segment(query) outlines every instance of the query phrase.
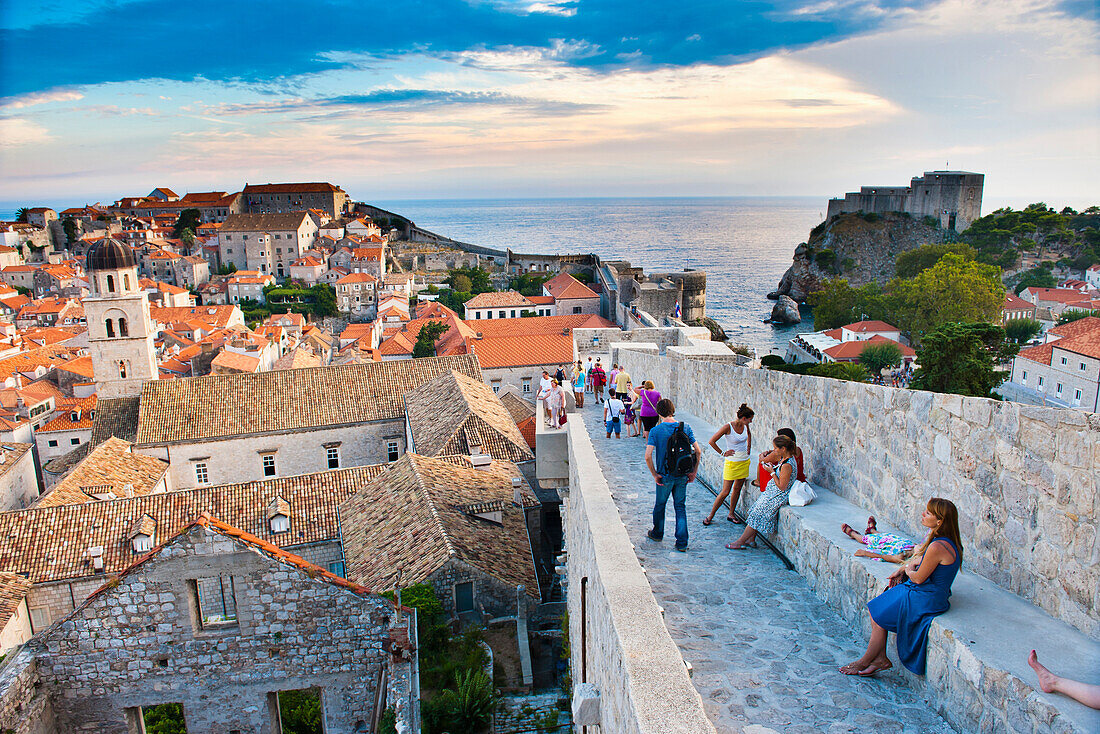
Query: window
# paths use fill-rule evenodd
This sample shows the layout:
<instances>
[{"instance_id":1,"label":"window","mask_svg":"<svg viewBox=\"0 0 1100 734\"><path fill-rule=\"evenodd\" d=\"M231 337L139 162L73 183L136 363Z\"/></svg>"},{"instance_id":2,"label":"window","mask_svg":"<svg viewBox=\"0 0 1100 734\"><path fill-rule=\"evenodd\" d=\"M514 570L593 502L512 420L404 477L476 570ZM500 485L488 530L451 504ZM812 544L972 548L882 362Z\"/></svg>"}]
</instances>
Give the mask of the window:
<instances>
[{"instance_id":1,"label":"window","mask_svg":"<svg viewBox=\"0 0 1100 734\"><path fill-rule=\"evenodd\" d=\"M1057 383L1056 386L1056 395L1060 397L1063 391L1063 384L1061 383Z\"/></svg>"},{"instance_id":2,"label":"window","mask_svg":"<svg viewBox=\"0 0 1100 734\"><path fill-rule=\"evenodd\" d=\"M249 238L249 236L247 235L243 235L242 238L243 241L247 241Z\"/></svg>"},{"instance_id":3,"label":"window","mask_svg":"<svg viewBox=\"0 0 1100 734\"><path fill-rule=\"evenodd\" d=\"M227 241L232 239L232 236L227 234L226 233L225 238Z\"/></svg>"},{"instance_id":4,"label":"window","mask_svg":"<svg viewBox=\"0 0 1100 734\"><path fill-rule=\"evenodd\" d=\"M276 239L281 239L281 234L275 234L274 237Z\"/></svg>"},{"instance_id":5,"label":"window","mask_svg":"<svg viewBox=\"0 0 1100 734\"><path fill-rule=\"evenodd\" d=\"M58 445L58 440L49 440L48 442L48 446L52 448L56 448Z\"/></svg>"},{"instance_id":6,"label":"window","mask_svg":"<svg viewBox=\"0 0 1100 734\"><path fill-rule=\"evenodd\" d=\"M263 475L267 477L271 477L276 475L275 454L267 454L262 456L262 461Z\"/></svg>"},{"instance_id":7,"label":"window","mask_svg":"<svg viewBox=\"0 0 1100 734\"><path fill-rule=\"evenodd\" d=\"M1061 357L1061 363L1062 365L1066 365L1068 361L1066 357L1062 356L1064 357Z\"/></svg>"},{"instance_id":8,"label":"window","mask_svg":"<svg viewBox=\"0 0 1100 734\"><path fill-rule=\"evenodd\" d=\"M128 336L128 327L126 319L121 317L118 319L119 329L119 336L124 337Z\"/></svg>"},{"instance_id":9,"label":"window","mask_svg":"<svg viewBox=\"0 0 1100 734\"><path fill-rule=\"evenodd\" d=\"M205 485L209 484L208 470L206 462L196 462L194 465L196 483L200 485Z\"/></svg>"},{"instance_id":10,"label":"window","mask_svg":"<svg viewBox=\"0 0 1100 734\"><path fill-rule=\"evenodd\" d=\"M473 582L463 582L454 585L455 609L456 613L472 612L474 609Z\"/></svg>"},{"instance_id":11,"label":"window","mask_svg":"<svg viewBox=\"0 0 1100 734\"><path fill-rule=\"evenodd\" d=\"M1074 401L1077 403L1079 403L1082 397L1082 392L1079 388L1075 390Z\"/></svg>"},{"instance_id":12,"label":"window","mask_svg":"<svg viewBox=\"0 0 1100 734\"><path fill-rule=\"evenodd\" d=\"M1022 384L1026 385L1027 383L1027 379L1028 375L1026 370L1023 370L1022 375Z\"/></svg>"},{"instance_id":13,"label":"window","mask_svg":"<svg viewBox=\"0 0 1100 734\"><path fill-rule=\"evenodd\" d=\"M506 311L502 310L501 309L498 313L498 318L502 318L500 319L506 318Z\"/></svg>"},{"instance_id":14,"label":"window","mask_svg":"<svg viewBox=\"0 0 1100 734\"><path fill-rule=\"evenodd\" d=\"M76 446L80 444L80 440L79 437L75 437L70 439L70 441L71 445Z\"/></svg>"},{"instance_id":15,"label":"window","mask_svg":"<svg viewBox=\"0 0 1100 734\"><path fill-rule=\"evenodd\" d=\"M50 619L48 607L39 607L29 609L32 629L35 633L49 626Z\"/></svg>"},{"instance_id":16,"label":"window","mask_svg":"<svg viewBox=\"0 0 1100 734\"><path fill-rule=\"evenodd\" d=\"M516 317L516 310L514 309L512 309L510 313L511 317L514 318Z\"/></svg>"},{"instance_id":17,"label":"window","mask_svg":"<svg viewBox=\"0 0 1100 734\"><path fill-rule=\"evenodd\" d=\"M132 547L135 553L146 553L152 550L153 546L153 541L152 537L143 533L139 533L132 538Z\"/></svg>"},{"instance_id":18,"label":"window","mask_svg":"<svg viewBox=\"0 0 1100 734\"><path fill-rule=\"evenodd\" d=\"M106 277L107 288L108 292L114 292L115 290L114 279L113 275L109 274Z\"/></svg>"},{"instance_id":19,"label":"window","mask_svg":"<svg viewBox=\"0 0 1100 734\"><path fill-rule=\"evenodd\" d=\"M234 584L232 575L195 579L200 624L202 628L235 626L237 622L237 612L235 604Z\"/></svg>"},{"instance_id":20,"label":"window","mask_svg":"<svg viewBox=\"0 0 1100 734\"><path fill-rule=\"evenodd\" d=\"M522 381L522 393L531 393L531 378L524 378Z\"/></svg>"},{"instance_id":21,"label":"window","mask_svg":"<svg viewBox=\"0 0 1100 734\"><path fill-rule=\"evenodd\" d=\"M228 253L226 254L232 254L232 252L233 252L231 248L228 248L226 252Z\"/></svg>"},{"instance_id":22,"label":"window","mask_svg":"<svg viewBox=\"0 0 1100 734\"><path fill-rule=\"evenodd\" d=\"M326 458L328 469L338 469L340 465L339 447L328 447L326 450Z\"/></svg>"},{"instance_id":23,"label":"window","mask_svg":"<svg viewBox=\"0 0 1100 734\"><path fill-rule=\"evenodd\" d=\"M1038 381L1038 386L1040 389L1043 388L1044 384L1044 378L1043 376L1039 376Z\"/></svg>"},{"instance_id":24,"label":"window","mask_svg":"<svg viewBox=\"0 0 1100 734\"><path fill-rule=\"evenodd\" d=\"M329 572L342 578L345 578L345 563L341 560L336 562L332 562L328 564L328 568Z\"/></svg>"},{"instance_id":25,"label":"window","mask_svg":"<svg viewBox=\"0 0 1100 734\"><path fill-rule=\"evenodd\" d=\"M1086 365L1084 362L1080 362L1082 363L1079 363L1079 370L1082 371L1086 371Z\"/></svg>"},{"instance_id":26,"label":"window","mask_svg":"<svg viewBox=\"0 0 1100 734\"><path fill-rule=\"evenodd\" d=\"M493 380L491 384L492 389L494 393L498 393L501 387L501 380Z\"/></svg>"},{"instance_id":27,"label":"window","mask_svg":"<svg viewBox=\"0 0 1100 734\"><path fill-rule=\"evenodd\" d=\"M388 439L386 442L387 460L390 462L396 461L399 457L399 442L395 439Z\"/></svg>"},{"instance_id":28,"label":"window","mask_svg":"<svg viewBox=\"0 0 1100 734\"><path fill-rule=\"evenodd\" d=\"M131 287L129 275L127 274L123 274L124 288L129 291Z\"/></svg>"},{"instance_id":29,"label":"window","mask_svg":"<svg viewBox=\"0 0 1100 734\"><path fill-rule=\"evenodd\" d=\"M108 337L114 337L115 335L114 331L113 322L111 319L106 319L105 324L106 329L106 333Z\"/></svg>"}]
</instances>

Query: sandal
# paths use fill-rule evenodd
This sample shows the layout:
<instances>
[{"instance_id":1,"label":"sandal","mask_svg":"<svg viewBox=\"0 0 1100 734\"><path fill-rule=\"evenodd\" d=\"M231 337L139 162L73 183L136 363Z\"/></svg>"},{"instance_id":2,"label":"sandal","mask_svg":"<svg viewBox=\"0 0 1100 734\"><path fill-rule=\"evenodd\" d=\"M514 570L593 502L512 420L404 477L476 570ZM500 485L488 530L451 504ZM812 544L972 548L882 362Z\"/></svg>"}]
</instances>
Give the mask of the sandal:
<instances>
[{"instance_id":1,"label":"sandal","mask_svg":"<svg viewBox=\"0 0 1100 734\"><path fill-rule=\"evenodd\" d=\"M709 526L712 524L713 520L709 518L704 518L702 522L703 526Z\"/></svg>"},{"instance_id":2,"label":"sandal","mask_svg":"<svg viewBox=\"0 0 1100 734\"><path fill-rule=\"evenodd\" d=\"M846 675L858 675L862 668L858 665L858 661L850 663L840 667L839 672Z\"/></svg>"},{"instance_id":3,"label":"sandal","mask_svg":"<svg viewBox=\"0 0 1100 734\"><path fill-rule=\"evenodd\" d=\"M841 527L842 532L850 536L853 531L852 527L845 522ZM868 532L864 534L869 534Z\"/></svg>"},{"instance_id":4,"label":"sandal","mask_svg":"<svg viewBox=\"0 0 1100 734\"><path fill-rule=\"evenodd\" d=\"M739 546L732 543L726 543L725 548L729 550L743 550L748 546L744 545Z\"/></svg>"},{"instance_id":5,"label":"sandal","mask_svg":"<svg viewBox=\"0 0 1100 734\"><path fill-rule=\"evenodd\" d=\"M735 524L743 524L743 522L735 517L727 516L727 521L728 521Z\"/></svg>"},{"instance_id":6,"label":"sandal","mask_svg":"<svg viewBox=\"0 0 1100 734\"><path fill-rule=\"evenodd\" d=\"M869 516L867 524L867 528L865 534L869 535L877 532L877 525L876 520L873 516Z\"/></svg>"}]
</instances>

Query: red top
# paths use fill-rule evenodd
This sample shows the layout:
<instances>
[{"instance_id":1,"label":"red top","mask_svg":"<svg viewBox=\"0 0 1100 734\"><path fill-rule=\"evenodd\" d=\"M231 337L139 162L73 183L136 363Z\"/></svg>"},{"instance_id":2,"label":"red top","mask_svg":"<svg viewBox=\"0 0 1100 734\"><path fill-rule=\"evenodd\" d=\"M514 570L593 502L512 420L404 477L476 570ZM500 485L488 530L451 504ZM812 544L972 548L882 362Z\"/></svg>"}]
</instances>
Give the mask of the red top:
<instances>
[{"instance_id":1,"label":"red top","mask_svg":"<svg viewBox=\"0 0 1100 734\"><path fill-rule=\"evenodd\" d=\"M797 448L796 462L797 464L797 480L805 482L806 480L806 476L804 471L803 454L801 448Z\"/></svg>"}]
</instances>

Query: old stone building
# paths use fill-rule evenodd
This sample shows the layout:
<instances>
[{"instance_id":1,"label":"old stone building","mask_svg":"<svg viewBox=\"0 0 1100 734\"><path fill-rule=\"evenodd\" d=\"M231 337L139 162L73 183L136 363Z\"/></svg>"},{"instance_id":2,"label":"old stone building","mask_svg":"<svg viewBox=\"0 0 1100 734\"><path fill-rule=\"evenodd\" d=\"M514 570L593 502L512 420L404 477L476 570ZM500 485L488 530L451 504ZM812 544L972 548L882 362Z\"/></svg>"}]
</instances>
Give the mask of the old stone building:
<instances>
[{"instance_id":1,"label":"old stone building","mask_svg":"<svg viewBox=\"0 0 1100 734\"><path fill-rule=\"evenodd\" d=\"M309 209L319 209L334 218L341 217L348 205L348 196L340 187L329 183L311 182L309 183L285 183L256 185L247 183L242 192L243 204L246 211L253 213L303 212Z\"/></svg>"},{"instance_id":2,"label":"old stone building","mask_svg":"<svg viewBox=\"0 0 1100 734\"><path fill-rule=\"evenodd\" d=\"M256 271L261 274L269 274L282 278L288 274L290 265L313 246L319 228L306 211L272 210L268 213L237 214L228 216L218 231L219 257L222 264L234 264L239 271Z\"/></svg>"},{"instance_id":3,"label":"old stone building","mask_svg":"<svg viewBox=\"0 0 1100 734\"><path fill-rule=\"evenodd\" d=\"M904 212L918 217L929 216L937 220L943 228L961 232L968 228L973 221L981 216L981 207L984 184L984 174L961 171L930 171L919 177L913 177L909 186L889 187L862 187L859 192L849 192L842 198L831 199L828 204L827 219L841 213L859 212L872 213Z\"/></svg>"},{"instance_id":4,"label":"old stone building","mask_svg":"<svg viewBox=\"0 0 1100 734\"><path fill-rule=\"evenodd\" d=\"M6 668L0 681L0 726L14 732L94 732L104 734L144 732L144 711L165 704L180 704L187 732L205 734L244 732L272 734L282 731L278 694L287 691L310 691L319 696L325 733L372 732L383 710L392 708L402 729L415 730L418 713L414 615L359 585L353 584L238 528L204 514L91 594L75 611L32 640Z\"/></svg>"},{"instance_id":5,"label":"old stone building","mask_svg":"<svg viewBox=\"0 0 1100 734\"><path fill-rule=\"evenodd\" d=\"M33 502L38 496L38 482L36 477L34 456L32 451L33 445L29 443L4 443L0 448L0 510L9 510L25 507Z\"/></svg>"}]
</instances>

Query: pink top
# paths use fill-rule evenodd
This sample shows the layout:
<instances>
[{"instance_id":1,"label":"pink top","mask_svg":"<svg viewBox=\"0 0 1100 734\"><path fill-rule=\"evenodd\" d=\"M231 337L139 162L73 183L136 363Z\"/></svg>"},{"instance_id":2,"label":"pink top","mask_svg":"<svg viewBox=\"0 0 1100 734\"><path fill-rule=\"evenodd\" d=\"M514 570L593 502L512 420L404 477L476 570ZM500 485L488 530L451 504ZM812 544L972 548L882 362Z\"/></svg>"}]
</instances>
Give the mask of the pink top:
<instances>
[{"instance_id":1,"label":"pink top","mask_svg":"<svg viewBox=\"0 0 1100 734\"><path fill-rule=\"evenodd\" d=\"M637 403L640 407L639 415L642 417L657 417L656 407L661 398L661 394L655 390L642 389L635 390L639 397Z\"/></svg>"}]
</instances>

